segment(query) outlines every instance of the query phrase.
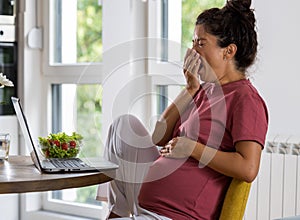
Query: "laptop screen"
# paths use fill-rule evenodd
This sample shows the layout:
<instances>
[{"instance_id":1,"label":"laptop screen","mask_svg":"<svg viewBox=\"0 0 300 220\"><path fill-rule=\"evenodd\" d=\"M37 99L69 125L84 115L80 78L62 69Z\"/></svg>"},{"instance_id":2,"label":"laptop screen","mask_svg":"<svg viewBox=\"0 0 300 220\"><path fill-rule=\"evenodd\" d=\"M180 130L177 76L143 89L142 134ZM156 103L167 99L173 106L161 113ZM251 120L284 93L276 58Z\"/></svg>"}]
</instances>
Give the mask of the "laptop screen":
<instances>
[{"instance_id":1,"label":"laptop screen","mask_svg":"<svg viewBox=\"0 0 300 220\"><path fill-rule=\"evenodd\" d=\"M31 135L29 131L29 127L24 114L22 108L20 104L20 99L15 97L11 97L11 98L15 111L18 120L23 134L24 136L25 142L28 147L30 147L31 151L33 150L39 164L39 166L41 165L40 162L36 149L35 149L33 141Z\"/></svg>"}]
</instances>

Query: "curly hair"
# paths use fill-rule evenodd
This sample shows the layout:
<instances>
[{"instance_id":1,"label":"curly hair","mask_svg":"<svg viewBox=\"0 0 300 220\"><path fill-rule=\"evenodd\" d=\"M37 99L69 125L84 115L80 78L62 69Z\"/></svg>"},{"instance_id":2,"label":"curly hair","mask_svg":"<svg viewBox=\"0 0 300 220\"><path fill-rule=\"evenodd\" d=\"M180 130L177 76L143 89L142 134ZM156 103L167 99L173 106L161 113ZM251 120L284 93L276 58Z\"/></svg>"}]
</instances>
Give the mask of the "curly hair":
<instances>
[{"instance_id":1,"label":"curly hair","mask_svg":"<svg viewBox=\"0 0 300 220\"><path fill-rule=\"evenodd\" d=\"M200 14L197 18L196 25L204 25L205 30L210 34L215 35L218 39L218 45L222 48L226 47L232 43L237 46L237 51L234 57L235 63L238 70L245 72L247 68L253 64L255 60L257 52L257 34L255 28L256 20L254 14L254 10L250 8L251 4L251 0L227 0L226 4L222 9L217 8L213 8L206 10Z\"/></svg>"}]
</instances>

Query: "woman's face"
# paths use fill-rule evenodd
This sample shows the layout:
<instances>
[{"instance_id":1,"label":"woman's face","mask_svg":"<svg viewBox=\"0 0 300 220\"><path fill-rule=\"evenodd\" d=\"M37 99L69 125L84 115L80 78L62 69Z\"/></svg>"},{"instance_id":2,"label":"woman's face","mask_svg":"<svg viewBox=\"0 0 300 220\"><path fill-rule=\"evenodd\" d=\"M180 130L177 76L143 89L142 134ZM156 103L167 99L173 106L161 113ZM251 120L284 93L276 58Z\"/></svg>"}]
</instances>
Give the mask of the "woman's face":
<instances>
[{"instance_id":1,"label":"woman's face","mask_svg":"<svg viewBox=\"0 0 300 220\"><path fill-rule=\"evenodd\" d=\"M203 66L198 73L200 76L201 80L208 82L214 82L222 76L225 70L224 53L225 49L218 46L216 37L206 32L203 25L196 25L195 27L193 41L193 49L197 51L201 55L202 61Z\"/></svg>"}]
</instances>

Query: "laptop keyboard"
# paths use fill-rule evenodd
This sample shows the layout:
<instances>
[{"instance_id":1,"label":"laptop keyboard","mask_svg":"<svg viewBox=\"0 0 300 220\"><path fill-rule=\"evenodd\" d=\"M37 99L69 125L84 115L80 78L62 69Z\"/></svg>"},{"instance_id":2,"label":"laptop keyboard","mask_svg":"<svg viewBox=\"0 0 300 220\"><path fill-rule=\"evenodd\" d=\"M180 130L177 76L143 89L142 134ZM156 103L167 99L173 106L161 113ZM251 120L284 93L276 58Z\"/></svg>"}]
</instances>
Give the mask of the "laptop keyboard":
<instances>
[{"instance_id":1,"label":"laptop keyboard","mask_svg":"<svg viewBox=\"0 0 300 220\"><path fill-rule=\"evenodd\" d=\"M67 159L57 158L51 158L50 161L56 168L82 168L89 167L89 165L88 165L81 160L82 159L76 158Z\"/></svg>"}]
</instances>

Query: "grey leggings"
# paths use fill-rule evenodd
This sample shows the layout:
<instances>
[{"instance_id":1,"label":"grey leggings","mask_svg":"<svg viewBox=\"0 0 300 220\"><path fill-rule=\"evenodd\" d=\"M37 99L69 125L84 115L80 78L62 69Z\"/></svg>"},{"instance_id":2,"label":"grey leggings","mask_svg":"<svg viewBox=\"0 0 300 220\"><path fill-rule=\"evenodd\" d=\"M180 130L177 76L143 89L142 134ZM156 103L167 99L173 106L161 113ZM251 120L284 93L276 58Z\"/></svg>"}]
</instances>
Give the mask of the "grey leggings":
<instances>
[{"instance_id":1,"label":"grey leggings","mask_svg":"<svg viewBox=\"0 0 300 220\"><path fill-rule=\"evenodd\" d=\"M110 127L104 152L104 157L109 160L119 165L119 168L114 176L114 180L105 185L106 184L101 184L98 188L97 199L102 200L106 200L110 211L120 216L129 217L121 219L170 219L139 207L137 198L144 178L153 162L160 156L157 147L152 142L151 137L142 123L135 117L131 115L123 115L115 120Z\"/></svg>"}]
</instances>

